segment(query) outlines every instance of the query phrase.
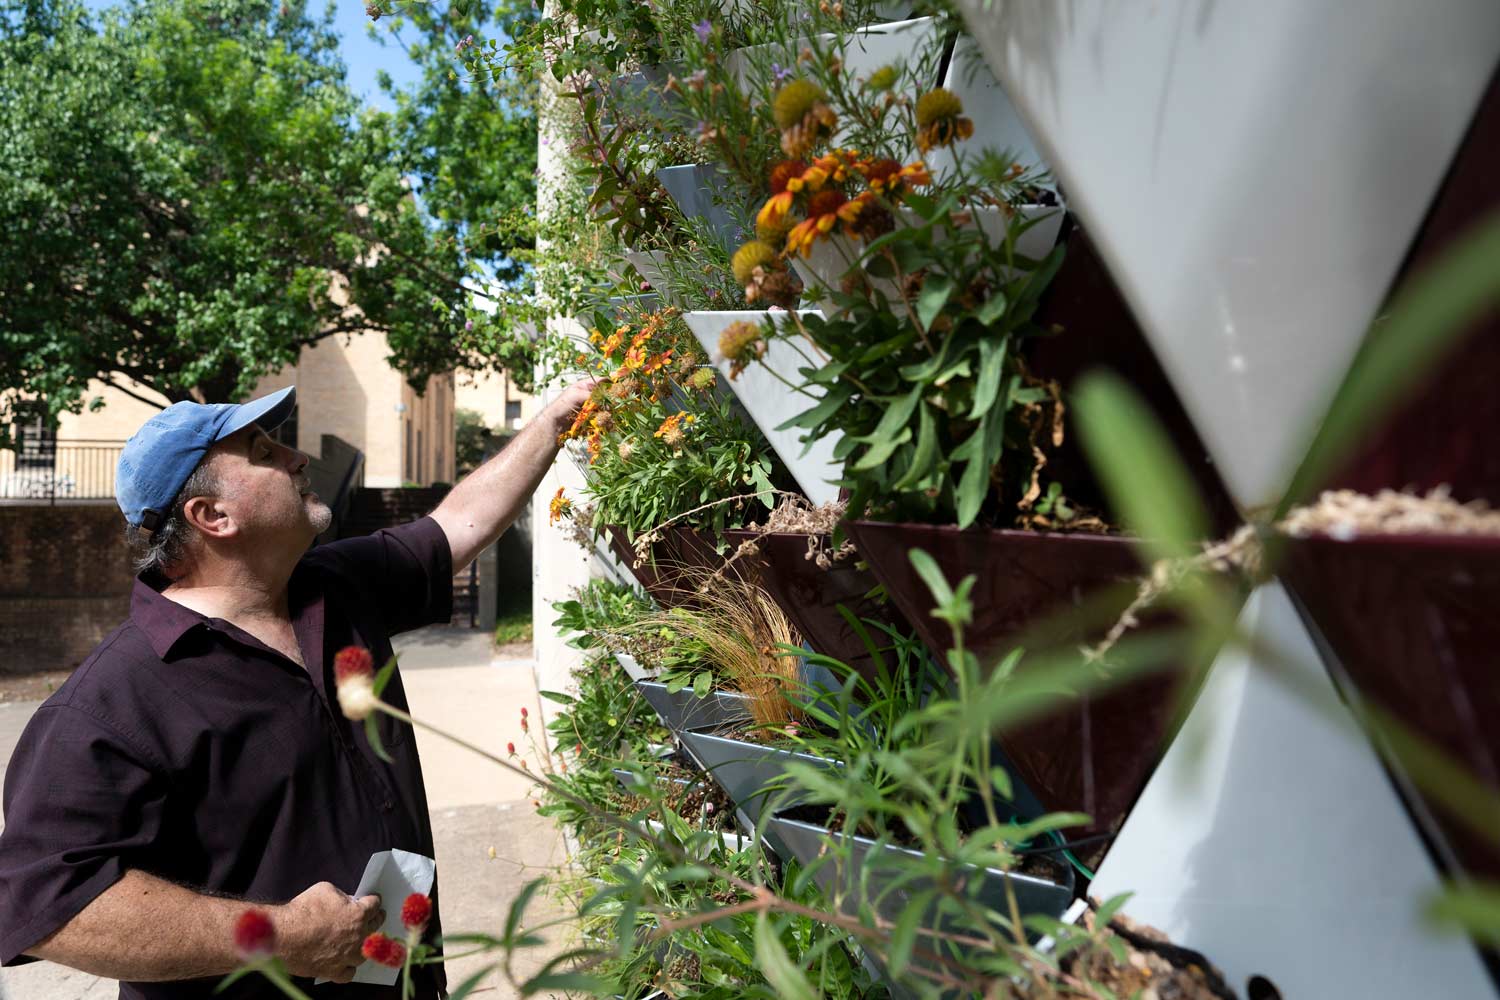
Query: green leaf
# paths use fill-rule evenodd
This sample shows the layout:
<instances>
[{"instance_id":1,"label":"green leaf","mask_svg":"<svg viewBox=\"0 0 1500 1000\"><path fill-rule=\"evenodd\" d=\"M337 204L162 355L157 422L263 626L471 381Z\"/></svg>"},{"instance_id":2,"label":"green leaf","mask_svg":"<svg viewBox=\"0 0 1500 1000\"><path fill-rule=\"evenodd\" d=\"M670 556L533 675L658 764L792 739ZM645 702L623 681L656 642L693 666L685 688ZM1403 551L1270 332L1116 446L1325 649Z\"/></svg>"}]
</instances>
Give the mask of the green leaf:
<instances>
[{"instance_id":1,"label":"green leaf","mask_svg":"<svg viewBox=\"0 0 1500 1000\"><path fill-rule=\"evenodd\" d=\"M536 976L521 985L520 992L523 997L530 997L544 990L570 992L594 995L610 995L613 985L607 980L579 972L547 972Z\"/></svg>"},{"instance_id":2,"label":"green leaf","mask_svg":"<svg viewBox=\"0 0 1500 1000\"><path fill-rule=\"evenodd\" d=\"M1322 486L1336 465L1368 436L1377 416L1388 409L1445 358L1456 340L1473 330L1473 323L1500 300L1500 212L1492 212L1487 220L1472 227L1466 235L1414 279L1392 304L1387 317L1372 329L1275 514L1278 519L1294 504L1306 501Z\"/></svg>"},{"instance_id":3,"label":"green leaf","mask_svg":"<svg viewBox=\"0 0 1500 1000\"><path fill-rule=\"evenodd\" d=\"M377 714L373 713L365 717L364 721L365 733L368 741L379 759L387 763L393 763L392 759L384 749L377 725Z\"/></svg>"},{"instance_id":4,"label":"green leaf","mask_svg":"<svg viewBox=\"0 0 1500 1000\"><path fill-rule=\"evenodd\" d=\"M916 303L916 311L917 317L923 328L930 328L934 319L939 315L954 290L954 284L948 276L941 274L929 274L924 281Z\"/></svg>"},{"instance_id":5,"label":"green leaf","mask_svg":"<svg viewBox=\"0 0 1500 1000\"><path fill-rule=\"evenodd\" d=\"M396 658L393 656L376 676L373 683L373 689L376 696L380 697L393 675L396 668L397 662Z\"/></svg>"},{"instance_id":6,"label":"green leaf","mask_svg":"<svg viewBox=\"0 0 1500 1000\"><path fill-rule=\"evenodd\" d=\"M957 488L957 523L960 528L968 528L977 517L989 492L991 464L990 458L987 453L982 453L969 458ZM975 434L984 434L983 428Z\"/></svg>"},{"instance_id":7,"label":"green leaf","mask_svg":"<svg viewBox=\"0 0 1500 1000\"><path fill-rule=\"evenodd\" d=\"M987 326L992 325L1003 316L1008 305L1008 300L1002 292L997 291L975 311L975 317L983 324Z\"/></svg>"},{"instance_id":8,"label":"green leaf","mask_svg":"<svg viewBox=\"0 0 1500 1000\"><path fill-rule=\"evenodd\" d=\"M930 902L938 890L934 888L915 893L908 898L892 929L887 959L887 963L891 976L899 978L907 969L917 938L917 933L928 910Z\"/></svg>"},{"instance_id":9,"label":"green leaf","mask_svg":"<svg viewBox=\"0 0 1500 1000\"><path fill-rule=\"evenodd\" d=\"M921 549L911 549L909 553L909 560L918 574L933 596L935 604L939 606L950 604L953 600L954 594L941 569L933 557Z\"/></svg>"},{"instance_id":10,"label":"green leaf","mask_svg":"<svg viewBox=\"0 0 1500 1000\"><path fill-rule=\"evenodd\" d=\"M779 1000L819 1000L818 995L799 968L792 962L779 938L770 915L763 910L758 915L754 933L756 965L775 990Z\"/></svg>"},{"instance_id":11,"label":"green leaf","mask_svg":"<svg viewBox=\"0 0 1500 1000\"><path fill-rule=\"evenodd\" d=\"M911 417L921 399L925 386L918 385L913 387L909 392L893 401L885 411L872 434L868 436L868 440L878 443L883 439L891 436L908 425Z\"/></svg>"},{"instance_id":12,"label":"green leaf","mask_svg":"<svg viewBox=\"0 0 1500 1000\"><path fill-rule=\"evenodd\" d=\"M814 428L826 421L849 401L854 391L852 386L845 384L837 384L830 387L823 397L816 405L778 425L775 429L780 430L795 428Z\"/></svg>"},{"instance_id":13,"label":"green leaf","mask_svg":"<svg viewBox=\"0 0 1500 1000\"><path fill-rule=\"evenodd\" d=\"M977 420L984 416L995 402L999 394L1004 366L1008 351L1008 340L985 338L979 344L981 358L979 375L976 382L974 402L967 419Z\"/></svg>"},{"instance_id":14,"label":"green leaf","mask_svg":"<svg viewBox=\"0 0 1500 1000\"><path fill-rule=\"evenodd\" d=\"M1096 372L1083 377L1074 394L1074 411L1084 449L1100 478L1113 505L1122 515L1125 522L1141 536L1141 542L1153 559L1191 556L1208 533L1208 519L1198 499L1194 483L1177 458L1169 440L1154 417L1131 388L1112 373Z\"/></svg>"},{"instance_id":15,"label":"green leaf","mask_svg":"<svg viewBox=\"0 0 1500 1000\"><path fill-rule=\"evenodd\" d=\"M913 430L909 427L904 427L896 434L885 437L874 436L875 442L862 458L852 468L852 472L866 471L882 466L897 448L911 440Z\"/></svg>"},{"instance_id":16,"label":"green leaf","mask_svg":"<svg viewBox=\"0 0 1500 1000\"><path fill-rule=\"evenodd\" d=\"M549 882L545 876L526 883L510 905L507 915L504 932L506 940L514 939L525 915L525 910L534 895Z\"/></svg>"},{"instance_id":17,"label":"green leaf","mask_svg":"<svg viewBox=\"0 0 1500 1000\"><path fill-rule=\"evenodd\" d=\"M1466 885L1446 885L1440 894L1431 900L1426 909L1426 917L1439 925L1462 930L1480 941L1492 944L1500 944L1500 885L1491 882Z\"/></svg>"},{"instance_id":18,"label":"green leaf","mask_svg":"<svg viewBox=\"0 0 1500 1000\"><path fill-rule=\"evenodd\" d=\"M922 481L932 471L937 455L937 443L936 422L932 414L932 408L924 404L920 408L919 430L916 448L906 473L890 487L891 491L897 492L911 488Z\"/></svg>"}]
</instances>

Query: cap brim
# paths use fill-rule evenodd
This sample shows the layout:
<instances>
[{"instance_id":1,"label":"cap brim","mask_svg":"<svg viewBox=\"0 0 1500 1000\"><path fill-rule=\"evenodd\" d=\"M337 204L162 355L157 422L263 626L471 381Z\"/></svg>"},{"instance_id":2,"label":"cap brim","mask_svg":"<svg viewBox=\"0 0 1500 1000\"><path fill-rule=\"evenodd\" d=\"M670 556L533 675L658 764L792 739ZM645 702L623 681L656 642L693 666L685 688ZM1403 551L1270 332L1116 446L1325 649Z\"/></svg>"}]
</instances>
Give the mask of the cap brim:
<instances>
[{"instance_id":1,"label":"cap brim","mask_svg":"<svg viewBox=\"0 0 1500 1000\"><path fill-rule=\"evenodd\" d=\"M296 386L290 386L276 392L240 405L225 423L213 440L221 440L253 424L258 424L262 430L269 431L283 423L290 415L296 403Z\"/></svg>"}]
</instances>

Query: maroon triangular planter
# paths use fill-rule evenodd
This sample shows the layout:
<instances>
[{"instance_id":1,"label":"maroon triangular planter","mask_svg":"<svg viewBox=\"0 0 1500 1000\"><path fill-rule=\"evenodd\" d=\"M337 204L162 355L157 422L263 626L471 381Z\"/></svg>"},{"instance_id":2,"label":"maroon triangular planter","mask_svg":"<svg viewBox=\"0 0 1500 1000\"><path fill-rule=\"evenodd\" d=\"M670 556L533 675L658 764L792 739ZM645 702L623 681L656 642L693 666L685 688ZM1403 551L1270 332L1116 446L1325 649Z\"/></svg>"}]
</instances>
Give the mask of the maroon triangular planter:
<instances>
[{"instance_id":1,"label":"maroon triangular planter","mask_svg":"<svg viewBox=\"0 0 1500 1000\"><path fill-rule=\"evenodd\" d=\"M1323 537L1287 539L1280 570L1316 639L1333 674L1373 705L1386 711L1453 757L1473 777L1500 794L1500 673L1497 669L1500 628L1500 539L1476 537L1370 536L1344 541ZM1434 801L1407 799L1445 867L1458 867L1473 875L1500 879L1500 850L1464 826Z\"/></svg>"},{"instance_id":2,"label":"maroon triangular planter","mask_svg":"<svg viewBox=\"0 0 1500 1000\"><path fill-rule=\"evenodd\" d=\"M650 557L637 566L636 554L623 529L612 525L607 528L611 548L627 569L662 607L673 607L691 602L693 586L683 579L684 573L716 568L723 560L709 542L692 529L677 527L662 528L660 540L651 546Z\"/></svg>"},{"instance_id":3,"label":"maroon triangular planter","mask_svg":"<svg viewBox=\"0 0 1500 1000\"><path fill-rule=\"evenodd\" d=\"M809 536L801 533L763 533L736 530L726 532L731 554L743 541L754 540L758 554L739 559L780 606L814 652L838 659L868 678L872 676L872 661L865 645L838 610L841 603L860 619L874 619L909 635L911 629L892 602L866 596L879 584L875 576L854 557L847 557L824 569L807 557ZM885 637L873 629L870 637L883 646ZM828 536L820 536L820 544L827 549Z\"/></svg>"},{"instance_id":4,"label":"maroon triangular planter","mask_svg":"<svg viewBox=\"0 0 1500 1000\"><path fill-rule=\"evenodd\" d=\"M935 559L952 585L971 574L978 577L972 595L975 621L965 634L966 644L983 658L1004 655L1024 633L1033 646L1078 645L1097 634L1085 625L1058 615L1105 590L1115 601L1105 609L1111 613L1124 608L1135 594L1134 580L1144 572L1131 539L1113 536L1015 531L958 530L955 526L862 522L847 525L858 548L895 603L941 661L952 644L951 629L930 615L934 605L929 589L911 566L909 550L920 547ZM1094 820L1087 833L1113 832L1134 803L1171 736L1183 695L1182 683L1197 672L1178 669L1149 674L1100 693L1080 695L1067 705L997 735L999 742L1020 777L1048 809L1087 812ZM1170 615L1156 614L1143 620L1142 631L1175 621ZM1063 630L1041 637L1033 630L1046 621Z\"/></svg>"}]
</instances>

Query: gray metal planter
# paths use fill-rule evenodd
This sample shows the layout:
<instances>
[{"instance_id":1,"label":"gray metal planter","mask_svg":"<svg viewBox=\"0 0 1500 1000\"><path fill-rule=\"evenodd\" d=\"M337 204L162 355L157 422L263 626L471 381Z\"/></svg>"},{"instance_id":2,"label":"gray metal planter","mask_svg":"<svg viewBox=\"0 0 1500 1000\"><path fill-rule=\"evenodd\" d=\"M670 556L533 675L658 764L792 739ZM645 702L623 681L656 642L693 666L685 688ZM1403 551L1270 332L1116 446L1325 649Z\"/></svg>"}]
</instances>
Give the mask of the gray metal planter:
<instances>
[{"instance_id":1,"label":"gray metal planter","mask_svg":"<svg viewBox=\"0 0 1500 1000\"><path fill-rule=\"evenodd\" d=\"M714 193L731 185L728 177L717 168L696 164L660 168L655 175L685 218L702 220L713 231L726 251L734 251L741 239L741 228L728 211L715 201Z\"/></svg>"},{"instance_id":2,"label":"gray metal planter","mask_svg":"<svg viewBox=\"0 0 1500 1000\"><path fill-rule=\"evenodd\" d=\"M852 843L847 866L841 866L826 860L815 869L813 877L829 900L842 894L841 907L848 914L858 913L858 890L863 879L871 906L881 919L895 923L914 895L934 887L931 880L924 878L911 879L896 888L885 888L904 875L905 860L922 860L921 852L860 837L833 833L826 827L781 816L768 817L763 835L781 845L804 866L811 866L822 853L825 837L847 837ZM994 869L973 869L981 881L972 897L987 908L1003 913L1009 912L1008 891L1013 891L1021 916L1039 914L1059 919L1074 899L1071 869L1065 868L1065 883ZM933 909L922 917L921 927L940 931L949 925L949 919ZM913 994L891 983L892 995L902 999ZM879 963L873 956L867 956L876 967ZM878 861L871 855L880 851Z\"/></svg>"},{"instance_id":3,"label":"gray metal planter","mask_svg":"<svg viewBox=\"0 0 1500 1000\"><path fill-rule=\"evenodd\" d=\"M781 808L793 806L802 800L796 792L785 792L780 788L787 763L795 761L823 769L841 768L843 763L809 754L770 747L702 732L685 732L680 735L683 746L724 789L745 818L777 853L786 856L786 846L763 828L762 816L770 818L766 807L773 801Z\"/></svg>"},{"instance_id":4,"label":"gray metal planter","mask_svg":"<svg viewBox=\"0 0 1500 1000\"><path fill-rule=\"evenodd\" d=\"M637 686L645 699L674 733L692 729L719 729L747 724L751 720L748 696L736 692L712 691L702 697L697 696L690 687L674 692L669 691L666 684L654 681L638 681Z\"/></svg>"}]
</instances>

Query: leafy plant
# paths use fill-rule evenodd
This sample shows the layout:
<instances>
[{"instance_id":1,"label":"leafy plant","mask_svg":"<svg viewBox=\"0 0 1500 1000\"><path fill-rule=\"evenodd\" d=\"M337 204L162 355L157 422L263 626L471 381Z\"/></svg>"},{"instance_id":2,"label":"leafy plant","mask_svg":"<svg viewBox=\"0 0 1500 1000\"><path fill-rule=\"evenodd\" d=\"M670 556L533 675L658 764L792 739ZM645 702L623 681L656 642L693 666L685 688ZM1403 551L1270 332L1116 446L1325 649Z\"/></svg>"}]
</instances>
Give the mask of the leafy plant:
<instances>
[{"instance_id":1,"label":"leafy plant","mask_svg":"<svg viewBox=\"0 0 1500 1000\"><path fill-rule=\"evenodd\" d=\"M737 412L728 396L716 392L717 373L708 365L674 309L637 314L596 314L587 347L574 358L579 373L598 377L598 384L565 437L580 442L586 458L587 491L595 505L594 528L618 524L633 540L672 518L717 534L744 521L756 500L770 510L777 482L785 481L760 433ZM736 502L716 502L725 497L741 497Z\"/></svg>"}]
</instances>

